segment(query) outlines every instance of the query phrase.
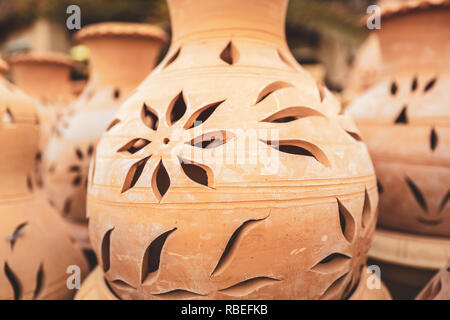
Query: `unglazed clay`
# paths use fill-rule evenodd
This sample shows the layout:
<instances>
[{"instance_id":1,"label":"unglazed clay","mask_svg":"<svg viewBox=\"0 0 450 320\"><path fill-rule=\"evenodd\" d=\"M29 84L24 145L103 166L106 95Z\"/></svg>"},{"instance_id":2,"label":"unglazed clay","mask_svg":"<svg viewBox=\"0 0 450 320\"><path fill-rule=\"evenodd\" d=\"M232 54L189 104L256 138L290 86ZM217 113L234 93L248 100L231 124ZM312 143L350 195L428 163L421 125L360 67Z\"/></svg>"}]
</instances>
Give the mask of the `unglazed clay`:
<instances>
[{"instance_id":1,"label":"unglazed clay","mask_svg":"<svg viewBox=\"0 0 450 320\"><path fill-rule=\"evenodd\" d=\"M51 203L64 217L81 222L85 222L87 173L91 157L94 152L97 141L112 119L119 106L148 74L154 68L160 49L166 38L164 32L156 27L143 24L113 23L102 23L84 28L76 35L76 39L90 49L91 57L91 77L84 91L73 105L67 115L60 122L48 146L45 161L46 168L45 175L46 189Z\"/></svg>"},{"instance_id":2,"label":"unglazed clay","mask_svg":"<svg viewBox=\"0 0 450 320\"><path fill-rule=\"evenodd\" d=\"M348 296L360 278L376 219L378 196L374 172L368 152L350 118L340 114L340 104L326 88L317 86L315 80L298 65L290 53L285 40L284 27L287 0L169 0L172 22L173 42L166 58L122 106L100 141L90 171L88 206L90 237L109 285L123 299L340 299Z\"/></svg>"},{"instance_id":3,"label":"unglazed clay","mask_svg":"<svg viewBox=\"0 0 450 320\"><path fill-rule=\"evenodd\" d=\"M23 91L38 101L36 105L39 117L40 125L40 141L35 163L35 177L37 186L41 188L43 184L42 171L42 165L43 153L46 148L51 135L55 128L57 122L75 98L71 88L70 77L70 70L73 64L71 58L63 54L52 52L32 52L12 55L8 60L11 67L11 73L14 83Z\"/></svg>"},{"instance_id":4,"label":"unglazed clay","mask_svg":"<svg viewBox=\"0 0 450 320\"><path fill-rule=\"evenodd\" d=\"M436 275L427 285L420 293L416 298L416 300L450 300L450 260L449 263L441 270Z\"/></svg>"},{"instance_id":5,"label":"unglazed clay","mask_svg":"<svg viewBox=\"0 0 450 320\"><path fill-rule=\"evenodd\" d=\"M82 286L75 296L75 300L121 300L120 296L116 293L113 290L105 278L101 268L97 266L89 275L84 282ZM392 298L386 286L382 283L380 288L371 289L370 290L366 284L371 275L366 268L364 268L360 279L352 293L348 298L348 300L391 300ZM197 297L200 299L203 297Z\"/></svg>"},{"instance_id":6,"label":"unglazed clay","mask_svg":"<svg viewBox=\"0 0 450 320\"><path fill-rule=\"evenodd\" d=\"M450 51L449 47L450 31L450 10L449 1L442 1L442 8L418 7L410 11L405 9L395 15L392 11L383 21L383 26L378 33L383 61L382 74L378 83L356 100L348 109L348 113L356 118L363 137L368 146L374 160L378 177L381 197L379 226L405 232L450 237L450 110L448 103L450 99Z\"/></svg>"},{"instance_id":7,"label":"unglazed clay","mask_svg":"<svg viewBox=\"0 0 450 320\"><path fill-rule=\"evenodd\" d=\"M81 250L71 239L62 220L35 188L32 182L34 155L38 147L39 131L38 116L32 100L4 79L0 77L0 141L3 148L0 154L0 299L70 299L75 292L67 288L68 266L78 266L81 276L86 275L87 267ZM4 62L0 60L0 74Z\"/></svg>"}]
</instances>

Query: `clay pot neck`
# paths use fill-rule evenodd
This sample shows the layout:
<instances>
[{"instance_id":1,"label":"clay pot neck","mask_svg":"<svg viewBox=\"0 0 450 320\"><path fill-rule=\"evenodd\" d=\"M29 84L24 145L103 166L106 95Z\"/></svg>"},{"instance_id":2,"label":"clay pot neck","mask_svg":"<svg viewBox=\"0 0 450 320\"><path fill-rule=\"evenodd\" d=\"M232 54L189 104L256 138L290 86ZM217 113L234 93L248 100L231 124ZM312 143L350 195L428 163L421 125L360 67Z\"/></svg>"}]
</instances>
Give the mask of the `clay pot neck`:
<instances>
[{"instance_id":1,"label":"clay pot neck","mask_svg":"<svg viewBox=\"0 0 450 320\"><path fill-rule=\"evenodd\" d=\"M156 62L161 47L163 43L160 41L143 37L135 37L111 35L99 35L99 36L88 38L81 42L90 49L90 84L97 87L108 86L119 87L124 90L133 90L152 70Z\"/></svg>"},{"instance_id":2,"label":"clay pot neck","mask_svg":"<svg viewBox=\"0 0 450 320\"><path fill-rule=\"evenodd\" d=\"M45 104L64 100L65 98L69 100L73 95L71 91L70 80L70 66L66 65L48 62L19 62L10 64L13 78L18 87L19 87L28 94L38 99Z\"/></svg>"},{"instance_id":3,"label":"clay pot neck","mask_svg":"<svg viewBox=\"0 0 450 320\"><path fill-rule=\"evenodd\" d=\"M450 9L441 9L417 11L402 15L395 16L382 21L382 28L378 33L380 41L383 63L383 71L386 76L402 74L410 74L412 70L418 74L423 73L446 73L450 71L450 44L448 40L450 37Z\"/></svg>"},{"instance_id":4,"label":"clay pot neck","mask_svg":"<svg viewBox=\"0 0 450 320\"><path fill-rule=\"evenodd\" d=\"M168 0L170 10L173 38L173 43L181 42L185 43L195 39L208 38L222 38L239 37L254 38L264 41L277 41L285 41L285 22L288 0L223 0L219 1L203 0Z\"/></svg>"}]
</instances>

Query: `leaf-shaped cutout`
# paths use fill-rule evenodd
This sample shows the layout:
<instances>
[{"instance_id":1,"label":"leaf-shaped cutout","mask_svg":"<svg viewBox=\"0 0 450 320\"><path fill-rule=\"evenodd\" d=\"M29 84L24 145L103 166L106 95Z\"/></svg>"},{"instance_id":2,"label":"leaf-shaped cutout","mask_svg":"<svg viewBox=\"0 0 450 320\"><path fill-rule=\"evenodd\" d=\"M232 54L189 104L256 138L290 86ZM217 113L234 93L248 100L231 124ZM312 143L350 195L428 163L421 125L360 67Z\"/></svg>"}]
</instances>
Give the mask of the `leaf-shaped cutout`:
<instances>
[{"instance_id":1,"label":"leaf-shaped cutout","mask_svg":"<svg viewBox=\"0 0 450 320\"><path fill-rule=\"evenodd\" d=\"M76 148L75 151L75 153L78 159L81 160L84 158L84 155L80 148Z\"/></svg>"},{"instance_id":2,"label":"leaf-shaped cutout","mask_svg":"<svg viewBox=\"0 0 450 320\"><path fill-rule=\"evenodd\" d=\"M398 90L398 87L395 81L394 80L391 84L390 89L391 95L396 95Z\"/></svg>"},{"instance_id":3,"label":"leaf-shaped cutout","mask_svg":"<svg viewBox=\"0 0 450 320\"><path fill-rule=\"evenodd\" d=\"M326 167L330 167L330 162L324 152L320 148L313 144L302 140L289 140L271 141L259 140L262 142L281 152L295 155L308 156L315 158L319 162Z\"/></svg>"},{"instance_id":4,"label":"leaf-shaped cutout","mask_svg":"<svg viewBox=\"0 0 450 320\"><path fill-rule=\"evenodd\" d=\"M120 90L121 89L117 88L115 90L114 88L113 97L115 100L116 100L120 98L121 94Z\"/></svg>"},{"instance_id":5,"label":"leaf-shaped cutout","mask_svg":"<svg viewBox=\"0 0 450 320\"><path fill-rule=\"evenodd\" d=\"M187 108L187 106L183 92L180 92L172 101L169 106L166 115L167 123L170 127L172 125L182 118L186 112Z\"/></svg>"},{"instance_id":6,"label":"leaf-shaped cutout","mask_svg":"<svg viewBox=\"0 0 450 320\"><path fill-rule=\"evenodd\" d=\"M426 201L421 191L420 190L409 177L408 178L406 175L405 180L412 194L419 205L426 213L428 210Z\"/></svg>"},{"instance_id":7,"label":"leaf-shaped cutout","mask_svg":"<svg viewBox=\"0 0 450 320\"><path fill-rule=\"evenodd\" d=\"M356 229L356 225L355 220L351 214L345 206L337 199L339 215L340 224L342 233L346 239L349 243L352 243L355 235Z\"/></svg>"},{"instance_id":8,"label":"leaf-shaped cutout","mask_svg":"<svg viewBox=\"0 0 450 320\"><path fill-rule=\"evenodd\" d=\"M115 291L110 284L106 278L107 277L103 277L104 282L109 292L118 300L122 300L121 298Z\"/></svg>"},{"instance_id":9,"label":"leaf-shaped cutout","mask_svg":"<svg viewBox=\"0 0 450 320\"><path fill-rule=\"evenodd\" d=\"M286 56L280 49L277 49L277 53L280 60L286 65L290 68L296 70L296 67L294 65Z\"/></svg>"},{"instance_id":10,"label":"leaf-shaped cutout","mask_svg":"<svg viewBox=\"0 0 450 320\"><path fill-rule=\"evenodd\" d=\"M435 78L431 79L426 85L424 88L424 92L427 92L433 88L437 81L437 80L436 76Z\"/></svg>"},{"instance_id":11,"label":"leaf-shaped cutout","mask_svg":"<svg viewBox=\"0 0 450 320\"><path fill-rule=\"evenodd\" d=\"M4 265L4 272L10 284L13 291L14 300L18 300L21 298L22 292L22 287L18 278L16 275L9 266L7 262L5 262Z\"/></svg>"},{"instance_id":12,"label":"leaf-shaped cutout","mask_svg":"<svg viewBox=\"0 0 450 320\"><path fill-rule=\"evenodd\" d=\"M407 106L404 106L401 111L397 117L395 121L396 124L406 124L410 121L408 121L407 110Z\"/></svg>"},{"instance_id":13,"label":"leaf-shaped cutout","mask_svg":"<svg viewBox=\"0 0 450 320\"><path fill-rule=\"evenodd\" d=\"M167 68L170 65L176 61L179 56L181 52L182 47L179 47L172 55L168 60L166 64L164 65L163 69Z\"/></svg>"},{"instance_id":14,"label":"leaf-shaped cutout","mask_svg":"<svg viewBox=\"0 0 450 320\"><path fill-rule=\"evenodd\" d=\"M150 243L145 252L143 258L142 264L141 279L141 283L147 284L152 283L155 279L160 266L160 261L163 247L169 235L178 228L174 228L160 235Z\"/></svg>"},{"instance_id":15,"label":"leaf-shaped cutout","mask_svg":"<svg viewBox=\"0 0 450 320\"><path fill-rule=\"evenodd\" d=\"M135 290L137 289L126 282L122 280L118 279L114 280L112 282L116 288L118 288L124 290Z\"/></svg>"},{"instance_id":16,"label":"leaf-shaped cutout","mask_svg":"<svg viewBox=\"0 0 450 320\"><path fill-rule=\"evenodd\" d=\"M450 190L449 190L441 202L441 203L439 207L439 212L443 212L442 211L445 207L447 203L450 199Z\"/></svg>"},{"instance_id":17,"label":"leaf-shaped cutout","mask_svg":"<svg viewBox=\"0 0 450 320\"><path fill-rule=\"evenodd\" d=\"M229 296L236 297L242 297L247 296L252 293L262 288L263 287L277 283L282 280L269 277L257 277L249 279L224 289L218 291Z\"/></svg>"},{"instance_id":18,"label":"leaf-shaped cutout","mask_svg":"<svg viewBox=\"0 0 450 320\"><path fill-rule=\"evenodd\" d=\"M206 121L214 112L225 100L224 100L217 102L213 103L201 108L194 113L186 123L184 127L184 129L190 129L200 125Z\"/></svg>"},{"instance_id":19,"label":"leaf-shaped cutout","mask_svg":"<svg viewBox=\"0 0 450 320\"><path fill-rule=\"evenodd\" d=\"M73 165L69 167L68 171L71 172L79 172L81 171L81 167L78 165Z\"/></svg>"},{"instance_id":20,"label":"leaf-shaped cutout","mask_svg":"<svg viewBox=\"0 0 450 320\"><path fill-rule=\"evenodd\" d=\"M341 270L348 264L351 259L349 256L339 253L332 253L325 258L319 262L313 267L310 270L322 273L333 273Z\"/></svg>"},{"instance_id":21,"label":"leaf-shaped cutout","mask_svg":"<svg viewBox=\"0 0 450 320\"><path fill-rule=\"evenodd\" d=\"M261 122L280 123L286 123L294 121L301 118L317 116L322 117L326 117L322 113L314 109L307 107L290 107L279 111L263 120Z\"/></svg>"},{"instance_id":22,"label":"leaf-shaped cutout","mask_svg":"<svg viewBox=\"0 0 450 320\"><path fill-rule=\"evenodd\" d=\"M80 185L82 181L82 178L84 178L80 175L76 175L78 176L75 176L72 182L72 183L75 187Z\"/></svg>"},{"instance_id":23,"label":"leaf-shaped cutout","mask_svg":"<svg viewBox=\"0 0 450 320\"><path fill-rule=\"evenodd\" d=\"M348 273L345 273L345 274L341 276L330 285L321 296L319 300L336 300L340 299L339 292L343 287L345 285Z\"/></svg>"},{"instance_id":24,"label":"leaf-shaped cutout","mask_svg":"<svg viewBox=\"0 0 450 320\"><path fill-rule=\"evenodd\" d=\"M434 128L432 128L430 135L430 147L433 152L437 147L438 141L438 137L436 132Z\"/></svg>"},{"instance_id":25,"label":"leaf-shaped cutout","mask_svg":"<svg viewBox=\"0 0 450 320\"><path fill-rule=\"evenodd\" d=\"M111 235L114 229L115 228L112 228L107 231L103 237L102 242L101 249L103 270L105 273L109 271L110 267L110 251Z\"/></svg>"},{"instance_id":26,"label":"leaf-shaped cutout","mask_svg":"<svg viewBox=\"0 0 450 320\"><path fill-rule=\"evenodd\" d=\"M361 136L358 133L346 130L344 131L349 135L355 140L359 142L363 141L362 140Z\"/></svg>"},{"instance_id":27,"label":"leaf-shaped cutout","mask_svg":"<svg viewBox=\"0 0 450 320\"><path fill-rule=\"evenodd\" d=\"M326 96L325 87L323 84L317 83L317 86L319 94L320 101L322 104Z\"/></svg>"},{"instance_id":28,"label":"leaf-shaped cutout","mask_svg":"<svg viewBox=\"0 0 450 320\"><path fill-rule=\"evenodd\" d=\"M9 238L11 249L12 251L14 248L14 246L17 240L24 235L24 229L28 224L28 222L23 222L16 227L13 233Z\"/></svg>"},{"instance_id":29,"label":"leaf-shaped cutout","mask_svg":"<svg viewBox=\"0 0 450 320\"><path fill-rule=\"evenodd\" d=\"M27 187L30 192L34 191L33 190L33 185L32 180L30 176L27 176Z\"/></svg>"},{"instance_id":30,"label":"leaf-shaped cutout","mask_svg":"<svg viewBox=\"0 0 450 320\"><path fill-rule=\"evenodd\" d=\"M125 179L122 189L121 193L123 193L134 187L141 175L150 156L149 156L133 164L130 168Z\"/></svg>"},{"instance_id":31,"label":"leaf-shaped cutout","mask_svg":"<svg viewBox=\"0 0 450 320\"><path fill-rule=\"evenodd\" d=\"M134 154L142 149L148 145L151 141L148 140L143 138L135 138L127 143L116 151L119 152L127 152L131 154Z\"/></svg>"},{"instance_id":32,"label":"leaf-shaped cutout","mask_svg":"<svg viewBox=\"0 0 450 320\"><path fill-rule=\"evenodd\" d=\"M152 295L156 296L156 297L167 300L187 300L204 296L204 295L190 291L183 289L175 289L170 291L161 293L153 293Z\"/></svg>"},{"instance_id":33,"label":"leaf-shaped cutout","mask_svg":"<svg viewBox=\"0 0 450 320\"><path fill-rule=\"evenodd\" d=\"M417 77L414 77L412 82L411 85L411 91L413 92L417 90L418 86L418 81Z\"/></svg>"},{"instance_id":34,"label":"leaf-shaped cutout","mask_svg":"<svg viewBox=\"0 0 450 320\"><path fill-rule=\"evenodd\" d=\"M15 121L14 117L10 109L8 108L7 107L3 116L2 122L5 123L14 123Z\"/></svg>"},{"instance_id":35,"label":"leaf-shaped cutout","mask_svg":"<svg viewBox=\"0 0 450 320\"><path fill-rule=\"evenodd\" d=\"M214 187L214 175L212 170L208 166L178 157L183 171L189 179L199 184L212 188Z\"/></svg>"},{"instance_id":36,"label":"leaf-shaped cutout","mask_svg":"<svg viewBox=\"0 0 450 320\"><path fill-rule=\"evenodd\" d=\"M72 199L71 198L67 198L64 203L63 208L63 215L66 216L70 214L71 210L72 203Z\"/></svg>"},{"instance_id":37,"label":"leaf-shaped cutout","mask_svg":"<svg viewBox=\"0 0 450 320\"><path fill-rule=\"evenodd\" d=\"M163 160L161 160L158 165L154 172L152 179L152 189L159 202L167 192L170 186L171 182L170 183L170 178L164 165L162 161Z\"/></svg>"},{"instance_id":38,"label":"leaf-shaped cutout","mask_svg":"<svg viewBox=\"0 0 450 320\"><path fill-rule=\"evenodd\" d=\"M113 120L108 126L106 130L106 132L110 131L111 129L121 122L121 120L116 118L116 119Z\"/></svg>"},{"instance_id":39,"label":"leaf-shaped cutout","mask_svg":"<svg viewBox=\"0 0 450 320\"><path fill-rule=\"evenodd\" d=\"M367 189L365 187L364 196L364 201L362 214L361 219L362 227L364 228L368 226L371 220L371 213L372 211L370 199Z\"/></svg>"},{"instance_id":40,"label":"leaf-shaped cutout","mask_svg":"<svg viewBox=\"0 0 450 320\"><path fill-rule=\"evenodd\" d=\"M231 65L236 64L239 59L239 52L237 48L235 46L231 40L223 50L220 55L221 60L222 60L228 64Z\"/></svg>"},{"instance_id":41,"label":"leaf-shaped cutout","mask_svg":"<svg viewBox=\"0 0 450 320\"><path fill-rule=\"evenodd\" d=\"M44 283L45 276L43 266L43 265L41 262L36 278L36 282L35 289L33 295L33 300L37 299L38 298L40 293L42 290Z\"/></svg>"},{"instance_id":42,"label":"leaf-shaped cutout","mask_svg":"<svg viewBox=\"0 0 450 320\"><path fill-rule=\"evenodd\" d=\"M89 157L92 156L92 155L94 151L94 146L91 144L88 146L87 153Z\"/></svg>"},{"instance_id":43,"label":"leaf-shaped cutout","mask_svg":"<svg viewBox=\"0 0 450 320\"><path fill-rule=\"evenodd\" d=\"M271 94L279 90L287 88L294 87L292 84L282 81L277 81L268 85L260 92L256 101L256 105L257 104L261 102L265 99Z\"/></svg>"},{"instance_id":44,"label":"leaf-shaped cutout","mask_svg":"<svg viewBox=\"0 0 450 320\"><path fill-rule=\"evenodd\" d=\"M185 144L191 145L195 147L207 149L215 148L220 146L226 143L236 136L232 133L227 131L221 130L223 131L216 131L204 134L191 140L191 141Z\"/></svg>"},{"instance_id":45,"label":"leaf-shaped cutout","mask_svg":"<svg viewBox=\"0 0 450 320\"><path fill-rule=\"evenodd\" d=\"M261 222L268 218L268 216L261 219L255 219L246 221L238 228L234 231L232 235L228 241L226 246L216 266L212 272L210 276L217 276L221 274L228 267L232 260L245 236Z\"/></svg>"},{"instance_id":46,"label":"leaf-shaped cutout","mask_svg":"<svg viewBox=\"0 0 450 320\"><path fill-rule=\"evenodd\" d=\"M381 194L384 192L384 188L380 181L378 179L377 181L377 185L378 193Z\"/></svg>"},{"instance_id":47,"label":"leaf-shaped cutout","mask_svg":"<svg viewBox=\"0 0 450 320\"><path fill-rule=\"evenodd\" d=\"M149 128L155 131L157 130L159 123L159 119L156 112L151 108L144 103L141 112L141 119L144 124Z\"/></svg>"}]
</instances>

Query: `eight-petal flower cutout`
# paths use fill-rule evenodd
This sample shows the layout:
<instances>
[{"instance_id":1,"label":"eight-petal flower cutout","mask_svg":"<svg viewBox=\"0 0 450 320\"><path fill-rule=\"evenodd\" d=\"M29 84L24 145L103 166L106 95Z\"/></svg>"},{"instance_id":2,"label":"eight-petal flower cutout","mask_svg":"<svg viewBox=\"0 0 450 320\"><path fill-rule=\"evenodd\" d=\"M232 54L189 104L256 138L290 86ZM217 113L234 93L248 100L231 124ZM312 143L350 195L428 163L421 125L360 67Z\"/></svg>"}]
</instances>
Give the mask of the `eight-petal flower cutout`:
<instances>
[{"instance_id":1,"label":"eight-petal flower cutout","mask_svg":"<svg viewBox=\"0 0 450 320\"><path fill-rule=\"evenodd\" d=\"M194 149L210 149L219 147L234 138L234 134L225 130L218 130L210 132L201 132L201 125L210 118L215 111L225 100L210 103L199 108L189 116L187 112L190 108L189 101L181 91L169 104L166 110L165 119L161 119L156 110L144 102L140 112L140 119L145 126L147 132L140 131L135 137L118 148L116 152L126 155L132 155L141 159L129 167L121 192L124 193L133 188L139 180L150 160L153 161L150 186L159 203L171 187L171 179L167 167L168 160L173 158L173 154L178 161L181 169L188 178L197 184L212 188L214 184L214 175L212 169L205 165L194 160L192 156L187 156L180 153L181 146L187 145ZM187 141L182 140L187 136L193 137L199 130L201 134L194 138Z\"/></svg>"}]
</instances>

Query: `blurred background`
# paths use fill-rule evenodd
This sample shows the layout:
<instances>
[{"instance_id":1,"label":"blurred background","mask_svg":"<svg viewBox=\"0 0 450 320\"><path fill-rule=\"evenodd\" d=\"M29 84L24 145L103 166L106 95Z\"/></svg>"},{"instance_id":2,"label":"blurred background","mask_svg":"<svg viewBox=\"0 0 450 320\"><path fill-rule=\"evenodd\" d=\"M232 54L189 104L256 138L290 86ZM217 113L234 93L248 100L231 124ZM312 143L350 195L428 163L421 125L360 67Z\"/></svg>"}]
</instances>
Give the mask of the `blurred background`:
<instances>
[{"instance_id":1,"label":"blurred background","mask_svg":"<svg viewBox=\"0 0 450 320\"><path fill-rule=\"evenodd\" d=\"M99 22L109 21L146 22L156 24L170 32L168 11L165 0L4 0L0 0L0 54L7 55L18 52L35 51L54 51L68 53L79 63L74 67L71 75L73 80L81 80L88 77L87 70L88 52L72 42L72 32L67 29L65 24L68 16L65 9L70 5L75 4L81 8L81 26ZM366 7L374 2L369 0L290 0L287 21L287 38L291 49L298 61L316 77L322 79L329 88L336 92L342 91L346 83L357 51L368 35L367 31L360 26L360 20L365 15Z\"/></svg>"}]
</instances>

